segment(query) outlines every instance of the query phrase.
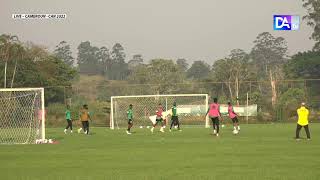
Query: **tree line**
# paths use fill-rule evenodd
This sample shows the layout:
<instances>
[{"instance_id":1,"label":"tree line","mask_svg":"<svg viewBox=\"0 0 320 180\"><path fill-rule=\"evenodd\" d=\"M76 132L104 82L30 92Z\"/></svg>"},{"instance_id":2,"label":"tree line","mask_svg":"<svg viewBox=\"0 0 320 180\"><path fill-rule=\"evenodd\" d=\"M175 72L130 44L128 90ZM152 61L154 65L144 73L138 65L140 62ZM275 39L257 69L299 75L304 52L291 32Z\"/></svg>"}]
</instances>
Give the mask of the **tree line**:
<instances>
[{"instance_id":1,"label":"tree line","mask_svg":"<svg viewBox=\"0 0 320 180\"><path fill-rule=\"evenodd\" d=\"M127 58L124 47L119 43L115 43L110 49L105 46L97 47L86 41L80 43L77 48L77 59L73 57L70 45L66 41L62 41L56 46L54 51L50 52L44 47L31 43L20 42L17 36L4 34L0 36L0 83L5 87L41 87L71 86L79 73L86 74L97 74L102 75L108 80L118 80L125 81L129 84L152 84L151 87L139 92L152 94L175 93L183 92L183 88L178 89L177 84L196 82L221 82L225 88L222 93L212 86L202 87L211 94L217 94L231 100L238 101L242 93L248 90L243 83L249 81L265 81L268 85L267 89L258 84L251 88L258 98L267 92L271 92L269 99L274 108L280 102L285 102L281 96L287 92L286 97L291 97L290 93L295 94L302 98L304 94L299 89L282 92L278 82L285 79L315 79L320 78L320 27L320 7L316 0L303 0L303 6L308 10L308 14L303 17L314 30L311 37L315 42L313 49L306 52L299 52L292 56L288 56L288 48L286 40L282 37L275 37L269 32L260 33L253 41L253 47L247 52L240 48L231 50L227 57L219 59L212 59L212 65L200 60L195 60L190 65L188 60L181 58L176 60L168 59L155 59L145 62L141 54L137 54L130 58ZM46 98L51 101L58 101L64 97L59 96L61 90L52 88ZM314 86L312 91L315 95L318 86Z\"/></svg>"}]
</instances>

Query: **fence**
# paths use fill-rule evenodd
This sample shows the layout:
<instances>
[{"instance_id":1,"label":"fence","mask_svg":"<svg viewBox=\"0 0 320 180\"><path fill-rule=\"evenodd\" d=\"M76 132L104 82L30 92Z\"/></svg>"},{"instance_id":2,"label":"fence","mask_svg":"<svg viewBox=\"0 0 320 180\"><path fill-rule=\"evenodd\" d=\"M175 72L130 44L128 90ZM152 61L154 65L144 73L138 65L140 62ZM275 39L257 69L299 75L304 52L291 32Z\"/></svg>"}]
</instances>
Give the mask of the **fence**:
<instances>
[{"instance_id":1,"label":"fence","mask_svg":"<svg viewBox=\"0 0 320 180\"><path fill-rule=\"evenodd\" d=\"M220 103L225 105L228 101L232 101L234 105L250 105L257 104L258 111L257 116L246 118L244 117L240 118L240 121L251 123L289 122L296 122L296 110L302 101L306 102L311 113L310 120L314 122L320 122L320 79L309 79L307 80L285 80L274 82L275 88L275 95L272 89L270 81L249 81L236 83L230 82L196 82L172 84L131 84L125 81L117 82L107 81L103 81L89 85L75 85L71 87L45 87L45 95L47 111L47 126L61 126L65 124L64 116L65 108L65 104L71 105L72 115L74 119L78 119L78 111L83 104L88 104L90 112L93 114L93 124L96 126L110 126L110 96L117 96L140 95L165 94L209 94L210 97L218 97Z\"/></svg>"}]
</instances>

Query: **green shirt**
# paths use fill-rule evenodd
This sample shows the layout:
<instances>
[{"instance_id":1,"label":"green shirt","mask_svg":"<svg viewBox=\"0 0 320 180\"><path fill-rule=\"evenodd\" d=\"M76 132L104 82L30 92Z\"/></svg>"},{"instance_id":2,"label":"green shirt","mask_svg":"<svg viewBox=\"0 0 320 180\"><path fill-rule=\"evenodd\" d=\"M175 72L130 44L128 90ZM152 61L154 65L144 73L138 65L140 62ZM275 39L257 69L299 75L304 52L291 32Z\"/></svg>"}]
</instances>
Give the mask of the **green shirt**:
<instances>
[{"instance_id":1,"label":"green shirt","mask_svg":"<svg viewBox=\"0 0 320 180\"><path fill-rule=\"evenodd\" d=\"M177 108L178 107L174 106L172 108L172 116L177 116Z\"/></svg>"},{"instance_id":2,"label":"green shirt","mask_svg":"<svg viewBox=\"0 0 320 180\"><path fill-rule=\"evenodd\" d=\"M66 113L66 118L67 120L71 120L71 111L70 110L66 110L65 115Z\"/></svg>"},{"instance_id":3,"label":"green shirt","mask_svg":"<svg viewBox=\"0 0 320 180\"><path fill-rule=\"evenodd\" d=\"M128 119L131 119L132 121L133 117L133 110L132 109L128 109L127 114Z\"/></svg>"}]
</instances>

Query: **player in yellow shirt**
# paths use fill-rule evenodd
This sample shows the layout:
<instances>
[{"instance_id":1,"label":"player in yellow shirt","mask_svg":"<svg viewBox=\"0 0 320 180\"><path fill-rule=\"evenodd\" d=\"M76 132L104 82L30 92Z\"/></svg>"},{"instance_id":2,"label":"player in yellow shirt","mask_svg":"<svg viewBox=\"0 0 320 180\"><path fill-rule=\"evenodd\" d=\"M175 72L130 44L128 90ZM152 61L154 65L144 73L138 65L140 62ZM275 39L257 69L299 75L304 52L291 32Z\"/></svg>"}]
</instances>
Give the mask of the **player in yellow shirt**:
<instances>
[{"instance_id":1,"label":"player in yellow shirt","mask_svg":"<svg viewBox=\"0 0 320 180\"><path fill-rule=\"evenodd\" d=\"M296 140L300 140L300 137L299 136L301 128L304 127L305 130L307 135L307 139L310 140L310 133L308 125L310 123L308 122L309 110L305 107L305 103L301 103L301 106L298 110L297 108L298 119L296 131Z\"/></svg>"},{"instance_id":2,"label":"player in yellow shirt","mask_svg":"<svg viewBox=\"0 0 320 180\"><path fill-rule=\"evenodd\" d=\"M82 124L82 128L78 129L78 133L80 133L83 128L85 134L89 134L89 120L91 121L90 113L89 113L88 109L88 105L85 104L80 111L80 117L79 121L80 120Z\"/></svg>"}]
</instances>

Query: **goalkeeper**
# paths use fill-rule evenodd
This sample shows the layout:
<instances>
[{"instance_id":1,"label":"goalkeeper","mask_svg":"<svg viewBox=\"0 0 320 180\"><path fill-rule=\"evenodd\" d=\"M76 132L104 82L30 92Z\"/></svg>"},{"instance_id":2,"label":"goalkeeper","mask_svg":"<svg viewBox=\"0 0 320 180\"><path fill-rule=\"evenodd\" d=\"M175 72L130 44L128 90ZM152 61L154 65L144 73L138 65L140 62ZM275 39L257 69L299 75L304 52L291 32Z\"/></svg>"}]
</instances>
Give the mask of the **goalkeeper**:
<instances>
[{"instance_id":1,"label":"goalkeeper","mask_svg":"<svg viewBox=\"0 0 320 180\"><path fill-rule=\"evenodd\" d=\"M172 111L172 115L171 120L170 131L169 129L170 133L173 125L177 126L176 125L178 126L178 130L181 131L180 126L179 120L178 118L177 109L176 102L174 102L173 104Z\"/></svg>"}]
</instances>

